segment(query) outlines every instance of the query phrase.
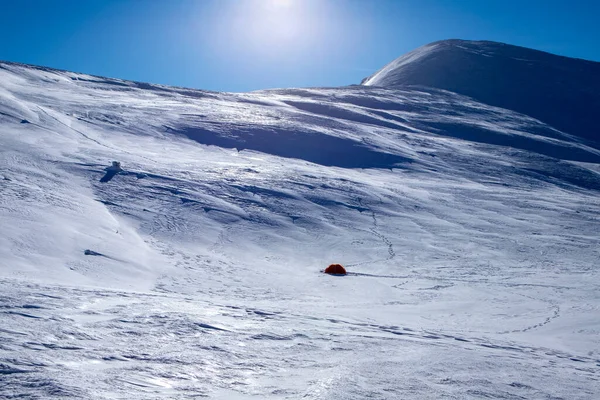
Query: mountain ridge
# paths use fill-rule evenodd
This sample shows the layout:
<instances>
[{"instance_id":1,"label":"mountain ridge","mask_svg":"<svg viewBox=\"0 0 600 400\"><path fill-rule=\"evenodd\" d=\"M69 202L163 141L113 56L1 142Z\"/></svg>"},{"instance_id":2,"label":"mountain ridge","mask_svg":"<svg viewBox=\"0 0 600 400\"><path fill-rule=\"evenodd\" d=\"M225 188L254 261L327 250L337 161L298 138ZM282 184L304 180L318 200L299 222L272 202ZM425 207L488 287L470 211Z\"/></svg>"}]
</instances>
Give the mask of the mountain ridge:
<instances>
[{"instance_id":1,"label":"mountain ridge","mask_svg":"<svg viewBox=\"0 0 600 400\"><path fill-rule=\"evenodd\" d=\"M596 110L600 109L600 62L567 57L528 48L490 41L469 41L454 39L429 43L394 60L372 75L363 80L362 85L395 88L404 86L419 85L437 88L468 96L485 103L519 112L540 120L566 133L572 134L592 143L593 147L600 148L600 135L596 127Z\"/></svg>"}]
</instances>

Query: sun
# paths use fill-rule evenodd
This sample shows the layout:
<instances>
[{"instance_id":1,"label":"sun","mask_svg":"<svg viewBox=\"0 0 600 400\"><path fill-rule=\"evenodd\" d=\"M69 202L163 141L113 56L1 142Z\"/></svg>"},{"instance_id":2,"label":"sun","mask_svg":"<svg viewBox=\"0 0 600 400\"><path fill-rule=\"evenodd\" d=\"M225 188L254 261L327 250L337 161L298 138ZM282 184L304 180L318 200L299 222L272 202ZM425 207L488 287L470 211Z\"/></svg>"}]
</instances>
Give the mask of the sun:
<instances>
[{"instance_id":1,"label":"sun","mask_svg":"<svg viewBox=\"0 0 600 400\"><path fill-rule=\"evenodd\" d=\"M307 21L304 17L306 13L306 9L300 1L296 0L261 0L255 2L252 11L246 15L249 29L244 32L246 40L250 41L258 46L262 46L266 50L270 49L273 50L286 46L292 46L302 40Z\"/></svg>"},{"instance_id":2,"label":"sun","mask_svg":"<svg viewBox=\"0 0 600 400\"><path fill-rule=\"evenodd\" d=\"M286 8L292 6L292 4L294 0L269 0L272 6L277 7Z\"/></svg>"},{"instance_id":3,"label":"sun","mask_svg":"<svg viewBox=\"0 0 600 400\"><path fill-rule=\"evenodd\" d=\"M318 43L323 34L322 23L325 19L321 16L328 14L325 10L326 0L233 0L223 4L230 4L222 10L221 17L216 24L214 33L211 37L218 52L232 52L236 54L247 54L253 62L257 60L281 60L294 54L299 54L303 51L307 51Z\"/></svg>"}]
</instances>

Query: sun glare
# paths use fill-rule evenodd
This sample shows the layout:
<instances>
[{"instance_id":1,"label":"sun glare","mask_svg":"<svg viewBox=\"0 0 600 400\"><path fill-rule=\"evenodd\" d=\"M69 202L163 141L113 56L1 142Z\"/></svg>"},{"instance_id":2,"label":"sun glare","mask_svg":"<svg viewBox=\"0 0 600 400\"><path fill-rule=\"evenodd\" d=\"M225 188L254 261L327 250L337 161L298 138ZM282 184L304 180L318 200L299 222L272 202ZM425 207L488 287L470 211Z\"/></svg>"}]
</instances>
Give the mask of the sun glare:
<instances>
[{"instance_id":1,"label":"sun glare","mask_svg":"<svg viewBox=\"0 0 600 400\"><path fill-rule=\"evenodd\" d=\"M224 50L235 51L260 57L277 58L312 47L321 33L319 24L320 14L323 9L324 1L300 0L246 0L232 2L230 7L222 12L228 17L221 20L224 24L219 27L220 32L217 45Z\"/></svg>"},{"instance_id":2,"label":"sun glare","mask_svg":"<svg viewBox=\"0 0 600 400\"><path fill-rule=\"evenodd\" d=\"M282 44L296 40L301 35L302 27L306 21L302 20L303 16L302 4L297 0L269 0L263 3L268 7L258 7L255 11L256 22L254 25L254 33L257 39L261 41L265 44L279 42Z\"/></svg>"},{"instance_id":3,"label":"sun glare","mask_svg":"<svg viewBox=\"0 0 600 400\"><path fill-rule=\"evenodd\" d=\"M293 0L269 0L272 4L273 6L280 7L288 7L292 5Z\"/></svg>"}]
</instances>

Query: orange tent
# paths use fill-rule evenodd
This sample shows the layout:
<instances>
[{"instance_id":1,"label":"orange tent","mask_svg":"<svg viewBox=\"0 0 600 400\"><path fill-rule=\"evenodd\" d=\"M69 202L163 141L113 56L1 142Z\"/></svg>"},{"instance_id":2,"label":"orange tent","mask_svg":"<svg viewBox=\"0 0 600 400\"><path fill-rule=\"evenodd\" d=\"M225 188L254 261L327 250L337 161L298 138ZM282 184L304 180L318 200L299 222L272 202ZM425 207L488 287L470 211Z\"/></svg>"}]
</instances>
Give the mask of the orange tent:
<instances>
[{"instance_id":1,"label":"orange tent","mask_svg":"<svg viewBox=\"0 0 600 400\"><path fill-rule=\"evenodd\" d=\"M330 264L324 271L324 273L336 275L346 275L347 273L346 269L340 264Z\"/></svg>"}]
</instances>

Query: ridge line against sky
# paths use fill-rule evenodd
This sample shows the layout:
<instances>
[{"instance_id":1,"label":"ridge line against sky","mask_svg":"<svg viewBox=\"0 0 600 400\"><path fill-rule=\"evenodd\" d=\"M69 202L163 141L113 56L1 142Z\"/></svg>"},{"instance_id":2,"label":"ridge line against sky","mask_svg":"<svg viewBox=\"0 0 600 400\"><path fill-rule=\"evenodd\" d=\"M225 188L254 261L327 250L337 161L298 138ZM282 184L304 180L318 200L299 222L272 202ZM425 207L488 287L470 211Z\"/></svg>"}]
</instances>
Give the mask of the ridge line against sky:
<instances>
[{"instance_id":1,"label":"ridge line against sky","mask_svg":"<svg viewBox=\"0 0 600 400\"><path fill-rule=\"evenodd\" d=\"M0 32L4 40L0 42L0 59L122 79L218 91L244 91L282 87L337 86L356 84L402 54L428 43L451 38L498 41L570 57L600 61L600 27L595 18L600 14L600 2L583 1L529 0L523 3L513 0L469 0L455 1L433 0L181 0L162 1L142 0L22 0L18 2L0 0Z\"/></svg>"}]
</instances>

